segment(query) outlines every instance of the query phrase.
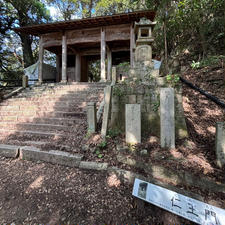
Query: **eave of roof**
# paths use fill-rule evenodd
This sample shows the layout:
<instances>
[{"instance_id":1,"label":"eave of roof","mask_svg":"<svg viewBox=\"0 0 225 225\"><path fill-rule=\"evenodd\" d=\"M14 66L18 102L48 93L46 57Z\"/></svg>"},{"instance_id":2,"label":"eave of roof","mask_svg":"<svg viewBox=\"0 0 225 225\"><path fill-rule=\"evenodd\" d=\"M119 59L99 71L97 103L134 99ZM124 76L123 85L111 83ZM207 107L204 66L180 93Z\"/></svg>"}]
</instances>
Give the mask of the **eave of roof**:
<instances>
[{"instance_id":1,"label":"eave of roof","mask_svg":"<svg viewBox=\"0 0 225 225\"><path fill-rule=\"evenodd\" d=\"M62 31L79 29L86 28L98 27L105 26L121 24L125 24L140 20L140 18L145 17L153 21L155 16L155 12L147 10L149 11L144 10L146 11L139 11L127 13L111 15L112 16L103 16L86 18L82 19L78 19L74 20L57 22L45 24L35 25L17 28L13 29L17 32L24 33L37 36L48 33Z\"/></svg>"}]
</instances>

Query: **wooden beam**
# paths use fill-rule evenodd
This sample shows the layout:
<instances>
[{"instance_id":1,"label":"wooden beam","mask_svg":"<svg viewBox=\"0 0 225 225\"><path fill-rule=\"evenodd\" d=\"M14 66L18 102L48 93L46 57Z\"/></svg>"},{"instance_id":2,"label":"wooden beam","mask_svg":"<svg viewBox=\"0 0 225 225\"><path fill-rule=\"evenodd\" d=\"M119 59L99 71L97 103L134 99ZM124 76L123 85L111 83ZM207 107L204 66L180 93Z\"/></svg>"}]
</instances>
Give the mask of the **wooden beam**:
<instances>
[{"instance_id":1,"label":"wooden beam","mask_svg":"<svg viewBox=\"0 0 225 225\"><path fill-rule=\"evenodd\" d=\"M106 51L106 47L105 34L105 30L103 27L101 30L101 81L105 81L106 79L105 63Z\"/></svg>"},{"instance_id":2,"label":"wooden beam","mask_svg":"<svg viewBox=\"0 0 225 225\"><path fill-rule=\"evenodd\" d=\"M62 82L66 82L67 80L67 42L66 33L64 33L62 37Z\"/></svg>"},{"instance_id":3,"label":"wooden beam","mask_svg":"<svg viewBox=\"0 0 225 225\"><path fill-rule=\"evenodd\" d=\"M43 42L43 38L44 37L40 36L39 43L39 59L38 74L38 79L41 84L43 80L43 65L44 53Z\"/></svg>"},{"instance_id":4,"label":"wooden beam","mask_svg":"<svg viewBox=\"0 0 225 225\"><path fill-rule=\"evenodd\" d=\"M100 30L99 28L84 28L86 29L75 30L71 30L66 32L67 34L67 45L78 45L81 43L100 43L101 39ZM119 25L113 25L105 27L105 40L106 42L113 41L125 41L125 40L129 41L130 39L130 25L128 24L123 24ZM61 46L62 44L62 33L60 32L55 32L53 33L44 34L43 37L43 44L46 49L46 47L57 46Z\"/></svg>"}]
</instances>

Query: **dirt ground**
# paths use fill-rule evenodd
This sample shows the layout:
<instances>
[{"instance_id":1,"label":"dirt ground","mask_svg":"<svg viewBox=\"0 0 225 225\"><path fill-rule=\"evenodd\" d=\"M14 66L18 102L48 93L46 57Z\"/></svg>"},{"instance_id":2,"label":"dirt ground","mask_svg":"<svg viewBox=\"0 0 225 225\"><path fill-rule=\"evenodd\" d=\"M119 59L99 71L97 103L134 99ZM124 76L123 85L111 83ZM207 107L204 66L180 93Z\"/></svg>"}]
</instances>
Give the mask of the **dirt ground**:
<instances>
[{"instance_id":1,"label":"dirt ground","mask_svg":"<svg viewBox=\"0 0 225 225\"><path fill-rule=\"evenodd\" d=\"M0 223L33 224L37 223L52 224L125 224L193 224L181 218L151 205L147 203L140 208L132 195L132 186L124 183L116 177L111 177L107 174L102 172L94 172L69 168L48 164L6 159L0 158ZM183 104L189 135L188 146L183 142L177 141L176 148L169 151L159 147L159 138L155 137L144 140L138 149L147 149L147 157L142 157L134 154L130 156L148 163L152 162L162 164L172 169L186 170L192 173L200 176L204 175L216 181L220 181L224 182L225 176L224 170L217 167L215 163L216 156L215 153L215 126L217 121L224 121L224 110L208 99L185 85L183 85ZM96 134L89 139L89 144L88 148L85 152L84 144L87 144L87 139L77 140L76 137L68 142L74 147L72 152L81 152L84 156L84 160L93 161L107 162L111 165L141 173L133 168L117 162L116 155L118 154L116 146L124 140L124 136L118 135L110 140L107 140L106 146L97 146L101 142L100 135ZM221 84L224 74L224 70L216 70L209 71L188 71L182 76L188 80L224 101L225 97L224 87ZM218 201L224 201L224 197L213 195L215 194L196 191L207 199L209 195ZM48 145L45 149L50 149L54 146ZM60 148L59 150L69 151L70 150ZM207 79L203 79L205 75L209 75ZM85 131L81 136L86 137ZM84 131L87 124L83 124ZM214 82L213 88L211 80ZM62 140L58 140L60 145ZM80 148L75 147L80 144ZM95 152L100 149L98 154Z\"/></svg>"},{"instance_id":2,"label":"dirt ground","mask_svg":"<svg viewBox=\"0 0 225 225\"><path fill-rule=\"evenodd\" d=\"M119 224L195 224L152 205L147 203L143 204L134 197L132 197L132 186L122 182L122 180L105 172L88 171L48 164L0 158L0 225L5 223L24 224Z\"/></svg>"}]
</instances>

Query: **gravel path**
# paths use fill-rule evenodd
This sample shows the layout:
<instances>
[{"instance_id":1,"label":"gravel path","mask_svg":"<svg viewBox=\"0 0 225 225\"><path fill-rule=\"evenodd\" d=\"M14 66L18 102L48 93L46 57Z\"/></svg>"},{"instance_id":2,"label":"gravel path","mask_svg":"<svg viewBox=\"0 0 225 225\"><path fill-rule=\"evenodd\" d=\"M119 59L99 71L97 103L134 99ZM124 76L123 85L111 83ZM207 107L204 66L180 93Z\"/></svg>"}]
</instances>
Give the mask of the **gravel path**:
<instances>
[{"instance_id":1,"label":"gravel path","mask_svg":"<svg viewBox=\"0 0 225 225\"><path fill-rule=\"evenodd\" d=\"M105 172L88 171L42 163L36 163L25 161L0 158L0 224L6 223L25 224L60 224L141 224L182 224L192 224L179 217L146 203L144 205L142 201L137 201L131 196L132 186L124 183L114 176L110 175Z\"/></svg>"}]
</instances>

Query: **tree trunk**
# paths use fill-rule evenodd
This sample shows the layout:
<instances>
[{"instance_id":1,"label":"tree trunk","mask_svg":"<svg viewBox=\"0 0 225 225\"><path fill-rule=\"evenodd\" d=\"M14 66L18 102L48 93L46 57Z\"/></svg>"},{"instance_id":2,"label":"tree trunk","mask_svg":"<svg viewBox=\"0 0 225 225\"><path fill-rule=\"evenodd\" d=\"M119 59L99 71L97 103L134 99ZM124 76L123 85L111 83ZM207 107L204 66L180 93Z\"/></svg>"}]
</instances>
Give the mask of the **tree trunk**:
<instances>
[{"instance_id":1,"label":"tree trunk","mask_svg":"<svg viewBox=\"0 0 225 225\"><path fill-rule=\"evenodd\" d=\"M32 42L31 38L27 35L23 34L19 34L20 38L21 38L23 54L24 67L26 68L35 63L35 60L33 54L32 55L32 50L31 46Z\"/></svg>"},{"instance_id":2,"label":"tree trunk","mask_svg":"<svg viewBox=\"0 0 225 225\"><path fill-rule=\"evenodd\" d=\"M165 73L168 74L168 55L167 42L167 38L166 23L164 19L163 23L163 27L164 37L164 52L165 56L164 54L165 60Z\"/></svg>"},{"instance_id":3,"label":"tree trunk","mask_svg":"<svg viewBox=\"0 0 225 225\"><path fill-rule=\"evenodd\" d=\"M92 17L92 12L93 4L93 0L90 0L89 7L89 13L88 17Z\"/></svg>"},{"instance_id":4,"label":"tree trunk","mask_svg":"<svg viewBox=\"0 0 225 225\"><path fill-rule=\"evenodd\" d=\"M207 53L207 42L205 37L203 25L202 24L199 28L199 32L200 40L202 48L202 53L203 59L204 59Z\"/></svg>"}]
</instances>

